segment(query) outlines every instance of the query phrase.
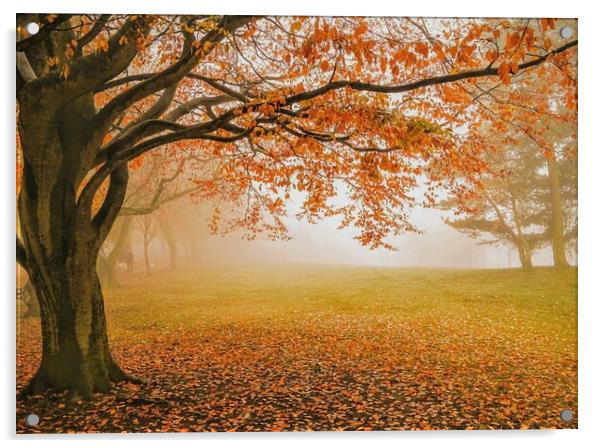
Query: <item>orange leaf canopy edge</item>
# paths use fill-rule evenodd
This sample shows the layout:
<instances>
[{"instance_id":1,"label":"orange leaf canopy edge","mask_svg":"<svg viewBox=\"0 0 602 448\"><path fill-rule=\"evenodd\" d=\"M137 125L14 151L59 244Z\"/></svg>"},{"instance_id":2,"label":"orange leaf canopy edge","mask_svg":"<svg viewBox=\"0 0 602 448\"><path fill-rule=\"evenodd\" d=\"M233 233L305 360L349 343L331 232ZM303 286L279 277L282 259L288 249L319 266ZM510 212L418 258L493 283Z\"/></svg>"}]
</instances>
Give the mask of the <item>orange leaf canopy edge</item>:
<instances>
[{"instance_id":1,"label":"orange leaf canopy edge","mask_svg":"<svg viewBox=\"0 0 602 448\"><path fill-rule=\"evenodd\" d=\"M157 153L191 156L195 162L187 165L186 178L196 186L200 198L216 200L233 213L215 212L215 231L224 232L243 227L250 239L262 233L272 238L288 238L283 218L289 212L286 199L296 190L304 196L297 217L312 221L338 216L342 227L356 227L358 241L367 246L393 248L388 238L415 229L408 219L408 209L420 202L412 194L419 182L427 182L425 205L432 205L442 187L460 198L478 187L478 175L488 168L480 155L490 147L479 131L488 122L501 133L519 124L521 132L537 140L540 120L575 121L577 41L564 41L557 35L555 19L424 19L332 17L222 17L136 16L103 18L92 16L71 18L78 38L69 44L68 51L49 58L45 74L60 86L83 86L80 63L83 59L108 57L119 51L130 51L134 55L127 67L93 87L103 142L79 189L82 199L95 196L96 210L105 198L106 181L119 163L128 162L133 172ZM128 23L134 32L119 34ZM550 110L551 99L563 107Z\"/></svg>"}]
</instances>

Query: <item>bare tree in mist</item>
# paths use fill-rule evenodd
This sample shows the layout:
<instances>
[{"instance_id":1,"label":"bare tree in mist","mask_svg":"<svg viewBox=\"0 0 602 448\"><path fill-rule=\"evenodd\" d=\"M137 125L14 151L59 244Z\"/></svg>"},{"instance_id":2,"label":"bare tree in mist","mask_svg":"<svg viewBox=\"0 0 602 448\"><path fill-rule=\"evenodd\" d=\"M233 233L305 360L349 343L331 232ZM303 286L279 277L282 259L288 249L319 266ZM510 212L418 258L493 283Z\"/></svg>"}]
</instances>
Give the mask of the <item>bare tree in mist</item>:
<instances>
[{"instance_id":1,"label":"bare tree in mist","mask_svg":"<svg viewBox=\"0 0 602 448\"><path fill-rule=\"evenodd\" d=\"M109 234L103 248L107 253L99 256L99 266L102 280L111 286L118 286L116 275L117 263L124 262L128 265L128 272L132 273L132 268L134 253L132 246L132 222L134 217L144 217L150 215L157 215L161 232L170 249L172 267L176 265L177 249L176 242L171 230L170 222L176 215L176 208L169 209L170 204L195 193L199 187L187 181L186 164L192 159L188 156L178 157L164 154L160 157L154 157L141 162L137 168L132 174L125 200L115 225ZM152 239L149 233L150 228L143 226L137 226L142 229L144 253L145 267L150 274L150 265L148 261L148 245ZM151 236L154 238L154 228Z\"/></svg>"}]
</instances>

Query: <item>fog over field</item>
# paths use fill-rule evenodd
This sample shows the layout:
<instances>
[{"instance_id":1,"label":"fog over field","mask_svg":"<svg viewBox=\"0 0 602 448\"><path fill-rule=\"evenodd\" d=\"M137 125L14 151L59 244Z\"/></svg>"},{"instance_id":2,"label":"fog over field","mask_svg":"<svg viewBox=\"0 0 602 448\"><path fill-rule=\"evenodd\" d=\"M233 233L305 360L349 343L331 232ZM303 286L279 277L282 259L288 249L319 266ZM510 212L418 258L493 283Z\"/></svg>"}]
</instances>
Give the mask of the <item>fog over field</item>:
<instances>
[{"instance_id":1,"label":"fog over field","mask_svg":"<svg viewBox=\"0 0 602 448\"><path fill-rule=\"evenodd\" d=\"M409 211L410 220L422 233L410 232L390 240L398 251L383 249L370 250L354 239L356 232L354 227L339 229L337 218L327 219L315 224L297 219L294 215L302 199L298 196L293 198L289 207L290 213L286 220L291 237L290 241L273 241L261 236L251 241L245 238L244 232L240 231L225 235L210 235L206 226L185 226L188 232L198 231L202 236L199 259L189 260L204 263L220 262L240 264L265 263L295 263L340 264L375 266L468 268L516 268L521 266L514 248L506 245L482 245L445 224L443 218L450 215L445 211L429 208L417 207ZM158 237L150 245L151 258L158 267L168 263L166 243ZM547 247L534 252L533 260L535 265L552 265L551 250ZM134 238L134 251L137 261L143 254L138 239ZM194 214L207 215L208 211L191 204ZM575 264L575 254L569 250L567 254L571 263ZM179 247L180 252L185 251L186 247ZM201 222L207 219L201 217Z\"/></svg>"},{"instance_id":2,"label":"fog over field","mask_svg":"<svg viewBox=\"0 0 602 448\"><path fill-rule=\"evenodd\" d=\"M336 220L326 220L316 224L312 224L292 218L288 220L292 240L284 242L275 242L259 238L254 241L246 241L240 233L225 237L209 236L202 251L203 261L218 260L240 262L296 262L382 266L405 266L497 268L520 267L518 259L512 248L505 246L482 246L475 241L447 226L442 220L442 211L428 209L416 209L411 213L412 221L423 233L410 233L397 237L394 243L398 250L392 251L385 249L372 250L363 246L353 238L355 229L338 229ZM545 265L552 263L549 248L534 253L534 264Z\"/></svg>"}]
</instances>

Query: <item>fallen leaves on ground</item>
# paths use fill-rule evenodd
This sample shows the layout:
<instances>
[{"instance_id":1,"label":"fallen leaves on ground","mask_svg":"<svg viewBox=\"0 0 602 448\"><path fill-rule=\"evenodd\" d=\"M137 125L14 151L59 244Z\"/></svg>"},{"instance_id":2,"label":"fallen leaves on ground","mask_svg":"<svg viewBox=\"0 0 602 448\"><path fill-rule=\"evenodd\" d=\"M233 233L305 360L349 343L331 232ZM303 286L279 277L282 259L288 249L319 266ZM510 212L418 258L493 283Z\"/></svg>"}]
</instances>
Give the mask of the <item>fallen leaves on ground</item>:
<instances>
[{"instance_id":1,"label":"fallen leaves on ground","mask_svg":"<svg viewBox=\"0 0 602 448\"><path fill-rule=\"evenodd\" d=\"M147 385L119 383L110 395L99 395L92 401L66 401L62 394L46 394L17 402L17 432L31 432L288 431L462 429L502 429L575 428L577 419L565 424L558 418L562 409L577 409L577 358L573 343L562 344L552 333L522 329L516 313L511 311L490 321L455 313L411 320L391 313L369 313L320 312L295 316L284 314L258 320L232 319L218 324L202 326L193 331L188 328L159 328L150 324L144 330L120 335L111 343L116 358L127 372L148 379ZM34 372L40 357L38 319L25 319L19 324L17 384L19 389ZM25 415L36 412L42 419L38 427L26 426Z\"/></svg>"}]
</instances>

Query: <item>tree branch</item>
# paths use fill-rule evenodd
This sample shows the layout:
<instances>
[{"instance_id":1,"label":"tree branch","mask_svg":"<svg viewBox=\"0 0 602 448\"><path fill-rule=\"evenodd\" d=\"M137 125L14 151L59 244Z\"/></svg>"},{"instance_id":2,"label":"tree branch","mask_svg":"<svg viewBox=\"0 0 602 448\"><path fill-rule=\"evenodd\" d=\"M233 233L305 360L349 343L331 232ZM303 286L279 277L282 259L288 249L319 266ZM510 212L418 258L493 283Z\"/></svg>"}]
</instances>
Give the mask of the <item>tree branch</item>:
<instances>
[{"instance_id":1,"label":"tree branch","mask_svg":"<svg viewBox=\"0 0 602 448\"><path fill-rule=\"evenodd\" d=\"M89 32L79 39L77 47L77 51L80 56L82 53L82 49L94 39L103 29L105 25L111 16L111 15L107 14L103 14L97 19L92 28Z\"/></svg>"},{"instance_id":2,"label":"tree branch","mask_svg":"<svg viewBox=\"0 0 602 448\"><path fill-rule=\"evenodd\" d=\"M17 42L16 47L16 52L23 52L40 43L44 40L51 31L55 30L58 26L67 21L73 16L70 14L60 14L50 23L47 16L39 22L39 28L40 26L38 33Z\"/></svg>"},{"instance_id":3,"label":"tree branch","mask_svg":"<svg viewBox=\"0 0 602 448\"><path fill-rule=\"evenodd\" d=\"M490 76L497 76L497 68L489 67L483 69L473 70L447 75L428 78L411 83L394 86L384 86L356 81L347 81L343 80L331 82L317 89L290 96L284 99L284 103L277 107L275 112L290 112L284 107L320 96L330 91L347 87L357 90L387 93L397 93L415 90L429 86L455 82L466 79ZM184 129L178 132L151 139L127 151L127 155L116 156L119 160L124 157L129 160L139 154L161 145L184 139L201 138L222 141L236 141L236 137L223 139L208 134L220 128L224 129L228 122L234 118L234 112L230 110L214 120ZM519 65L520 70L536 66L542 63L550 56L567 50L577 45L577 39L536 59ZM258 106L257 104L248 104L239 109L242 114L249 112Z\"/></svg>"},{"instance_id":4,"label":"tree branch","mask_svg":"<svg viewBox=\"0 0 602 448\"><path fill-rule=\"evenodd\" d=\"M133 104L146 97L177 83L188 74L199 62L201 58L209 54L217 43L224 39L225 35L248 23L252 20L252 16L224 16L217 28L209 32L201 39L199 51L195 52L190 51L169 67L116 96L98 113L98 120L101 125L112 122L114 118Z\"/></svg>"},{"instance_id":5,"label":"tree branch","mask_svg":"<svg viewBox=\"0 0 602 448\"><path fill-rule=\"evenodd\" d=\"M246 137L252 131L251 127L231 136L222 136L210 134L220 129L227 129L229 123L239 114L251 112L257 108L258 104L248 104L238 109L237 115L232 109L210 121L198 125L190 126L175 132L151 138L133 147L118 152L103 166L97 171L83 191L82 196L87 188L97 188L112 170L112 164L134 159L140 155L157 147L177 141L189 139L201 139L225 142L233 142ZM285 107L299 102L308 100L322 95L330 91L348 87L356 90L387 93L398 93L416 90L424 87L455 82L467 79L490 76L497 76L497 68L487 67L483 69L466 71L454 74L432 77L410 83L393 86L386 86L356 81L349 81L343 80L331 82L317 89L286 97L281 105L276 107L275 112L290 112ZM561 53L577 45L577 39L544 55L531 61L519 65L519 71L536 66L544 62L550 56Z\"/></svg>"},{"instance_id":6,"label":"tree branch","mask_svg":"<svg viewBox=\"0 0 602 448\"><path fill-rule=\"evenodd\" d=\"M430 86L489 76L497 76L497 67L486 67L486 68L427 78L406 84L387 86L357 81L342 80L331 82L319 88L288 97L285 104L291 104L321 96L330 91L348 87L354 90L382 93L399 93L411 91ZM523 63L518 66L519 71L539 65L544 62L551 56L561 53L573 47L577 46L578 41L575 40L544 55L531 61Z\"/></svg>"},{"instance_id":7,"label":"tree branch","mask_svg":"<svg viewBox=\"0 0 602 448\"><path fill-rule=\"evenodd\" d=\"M142 74L137 74L133 75L125 76L111 80L99 86L95 89L95 93L99 93L103 91L118 87L129 82L142 81L146 80L156 75L158 73L146 73Z\"/></svg>"},{"instance_id":8,"label":"tree branch","mask_svg":"<svg viewBox=\"0 0 602 448\"><path fill-rule=\"evenodd\" d=\"M122 207L120 212L120 216L137 216L146 215L150 214L158 209L163 205L169 202L199 190L201 187L192 187L187 189L169 196L165 198L160 201L155 201L144 207Z\"/></svg>"},{"instance_id":9,"label":"tree branch","mask_svg":"<svg viewBox=\"0 0 602 448\"><path fill-rule=\"evenodd\" d=\"M232 97L244 102L248 101L248 98L244 95L208 77L199 74L191 73L188 76L188 77L202 81L214 88Z\"/></svg>"},{"instance_id":10,"label":"tree branch","mask_svg":"<svg viewBox=\"0 0 602 448\"><path fill-rule=\"evenodd\" d=\"M111 172L109 187L105 198L99 210L92 220L92 224L98 233L98 245L102 245L119 213L124 201L129 177L129 171L127 163L123 163Z\"/></svg>"},{"instance_id":11,"label":"tree branch","mask_svg":"<svg viewBox=\"0 0 602 448\"><path fill-rule=\"evenodd\" d=\"M245 102L249 99L245 95L231 88L226 86L211 78L195 73L189 73L184 77L202 81L214 88L224 93ZM144 73L140 74L136 74L122 77L110 81L98 87L94 93L97 93L127 84L131 82L143 81L157 75L159 73ZM249 85L256 84L254 83L249 83Z\"/></svg>"},{"instance_id":12,"label":"tree branch","mask_svg":"<svg viewBox=\"0 0 602 448\"><path fill-rule=\"evenodd\" d=\"M120 214L123 215L137 215L148 214L157 209L161 205L166 202L166 200L160 201L161 196L167 185L175 180L178 176L183 171L185 162L190 158L186 158L181 160L173 174L171 176L161 179L153 197L147 207L128 207L128 210L140 210L143 212L137 213L132 212L128 213L123 213L124 208L122 208Z\"/></svg>"},{"instance_id":13,"label":"tree branch","mask_svg":"<svg viewBox=\"0 0 602 448\"><path fill-rule=\"evenodd\" d=\"M135 21L127 20L115 34L109 39L108 50L99 52L78 58L69 63L69 76L64 80L58 68L25 85L23 89L24 94L29 93L33 96L47 95L57 99L54 106L59 107L63 104L88 92L94 91L98 86L113 78L127 68L138 51L136 39L139 35L146 35L150 28L150 19L139 18ZM122 39L127 36L127 43Z\"/></svg>"}]
</instances>

